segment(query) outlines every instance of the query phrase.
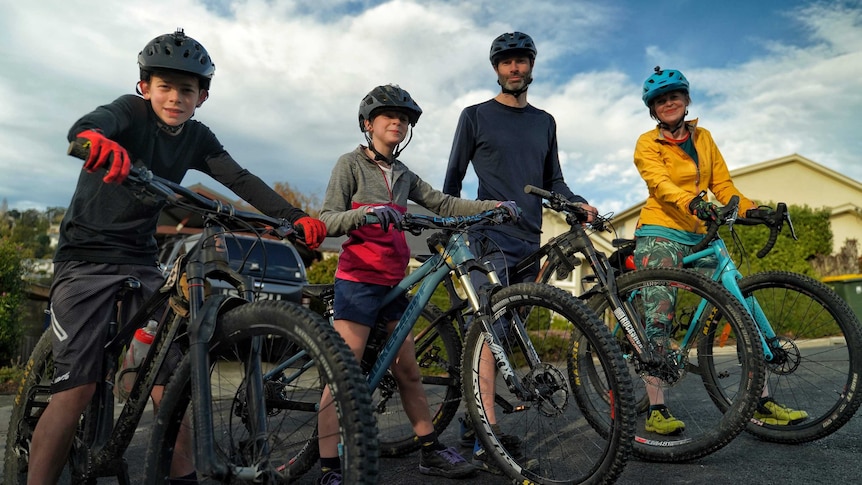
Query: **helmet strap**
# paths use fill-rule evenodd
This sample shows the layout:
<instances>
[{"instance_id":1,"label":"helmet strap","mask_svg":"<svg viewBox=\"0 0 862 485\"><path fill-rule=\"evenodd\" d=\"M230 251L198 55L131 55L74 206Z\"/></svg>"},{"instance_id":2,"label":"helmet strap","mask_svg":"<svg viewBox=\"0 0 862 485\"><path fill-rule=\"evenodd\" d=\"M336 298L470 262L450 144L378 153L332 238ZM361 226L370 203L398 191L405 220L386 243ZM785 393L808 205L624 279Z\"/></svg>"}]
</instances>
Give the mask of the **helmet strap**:
<instances>
[{"instance_id":1,"label":"helmet strap","mask_svg":"<svg viewBox=\"0 0 862 485\"><path fill-rule=\"evenodd\" d=\"M527 92L529 86L534 79L530 75L526 82L522 88L515 90L508 89L500 83L498 78L497 82L501 87L502 93L511 95L517 98L523 93Z\"/></svg>"},{"instance_id":2,"label":"helmet strap","mask_svg":"<svg viewBox=\"0 0 862 485\"><path fill-rule=\"evenodd\" d=\"M688 110L686 110L683 117L681 117L679 121L672 126L659 120L659 128L667 131L674 135L685 125L685 119L688 114Z\"/></svg>"},{"instance_id":3,"label":"helmet strap","mask_svg":"<svg viewBox=\"0 0 862 485\"><path fill-rule=\"evenodd\" d=\"M369 149L375 154L374 161L382 161L391 164L395 161L400 154L409 144L412 139L413 132L411 127L407 129L409 130L407 139L403 146L399 144L395 146L391 157L387 157L381 153L374 147L373 142L367 131L364 133Z\"/></svg>"}]
</instances>

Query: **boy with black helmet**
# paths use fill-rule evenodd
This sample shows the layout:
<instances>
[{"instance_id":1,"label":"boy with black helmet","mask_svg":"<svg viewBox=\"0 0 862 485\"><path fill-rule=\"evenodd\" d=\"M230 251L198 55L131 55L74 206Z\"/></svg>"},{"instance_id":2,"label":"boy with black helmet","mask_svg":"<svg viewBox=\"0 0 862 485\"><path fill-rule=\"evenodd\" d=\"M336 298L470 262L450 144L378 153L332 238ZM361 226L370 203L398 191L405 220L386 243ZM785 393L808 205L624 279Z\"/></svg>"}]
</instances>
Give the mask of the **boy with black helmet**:
<instances>
[{"instance_id":1,"label":"boy with black helmet","mask_svg":"<svg viewBox=\"0 0 862 485\"><path fill-rule=\"evenodd\" d=\"M634 151L634 162L650 193L640 213L635 235L637 242L633 256L637 269L662 266L682 267L682 259L692 253L691 249L703 239L706 228L704 221L718 218L718 207L698 194L710 190L717 200L725 204L734 196L739 196L739 207L742 214L758 206L743 195L734 185L727 166L709 131L699 126L697 120L685 121L690 103L689 82L681 71L657 67L643 83L642 98L657 126L639 137ZM675 301L675 294L668 289L654 288L644 292L645 308L648 312L646 334L658 349L669 349L673 344L668 333L673 316L667 314L668 302ZM645 377L650 406L645 425L646 431L664 435L684 433L685 423L672 415L665 402L662 382L657 377ZM807 419L809 413L780 405L769 397L768 387L764 386L760 405L755 414L756 418L773 425L795 424ZM715 257L697 260L698 269L711 276L717 264Z\"/></svg>"},{"instance_id":2,"label":"boy with black helmet","mask_svg":"<svg viewBox=\"0 0 862 485\"><path fill-rule=\"evenodd\" d=\"M207 173L267 215L287 219L304 230L306 243L312 248L318 246L327 232L323 223L291 205L257 177L246 171L228 154L208 127L190 118L206 99L215 64L203 46L180 30L152 39L138 55L141 78L136 87L140 96L124 95L75 121L68 134L68 141L80 140L89 145L89 154L61 226L50 298L51 324L54 336L55 377L50 401L33 433L28 470L30 483L56 483L65 462L81 413L90 401L98 379L104 379L101 367L104 332L111 317L114 295L126 277L140 279L143 289L127 311L130 315L142 301L159 288L164 281L157 263L158 247L154 236L161 207L139 199L121 183L128 174L132 160L140 161L156 174L178 183L190 168ZM174 476L194 481L193 464L175 459ZM162 386L153 390L153 399L158 403ZM178 439L177 447L190 445L190 441Z\"/></svg>"},{"instance_id":3,"label":"boy with black helmet","mask_svg":"<svg viewBox=\"0 0 862 485\"><path fill-rule=\"evenodd\" d=\"M542 220L542 199L525 193L524 186L529 184L556 192L575 202L579 202L592 215L596 211L584 198L573 193L564 180L559 162L555 120L550 114L529 104L527 100L527 90L533 79L532 74L537 52L535 41L523 32L510 32L499 35L492 41L489 58L501 90L493 99L465 108L461 113L455 133L443 187L445 193L460 197L464 178L471 162L478 179L478 199L512 200L524 211L517 225L489 227L471 239L471 247L486 260L492 261L504 285L535 280L539 267L515 275L514 266L539 248ZM461 445L473 447L473 464L498 475L502 472L490 462L475 436L471 424L462 419ZM497 433L510 453L518 454L523 446L517 436ZM487 375L495 372L494 359L486 358L479 372ZM488 416L489 422L496 426L496 416ZM477 273L473 279L484 277Z\"/></svg>"},{"instance_id":4,"label":"boy with black helmet","mask_svg":"<svg viewBox=\"0 0 862 485\"><path fill-rule=\"evenodd\" d=\"M403 296L383 308L382 297L403 278L411 255L404 234L397 229L410 200L442 216L468 215L503 205L517 218L518 208L511 202L461 200L434 189L406 167L397 157L403 149L402 143L423 112L406 90L392 84L373 88L361 101L358 114L359 126L368 143L340 157L332 171L320 217L326 223L330 236L349 235L342 247L335 276L334 325L359 360L362 356L371 330L375 325L385 325L391 333L407 306L407 299ZM417 362L412 338L406 338L391 369L396 379L404 408L422 445L420 464L420 473L456 478L472 475L476 470L456 451L441 444L434 430ZM337 418L333 408L325 405L328 399L328 388L324 394L318 425L322 475L317 483L341 484L340 464L337 452ZM370 213L378 217L379 223L365 224L365 216Z\"/></svg>"}]
</instances>

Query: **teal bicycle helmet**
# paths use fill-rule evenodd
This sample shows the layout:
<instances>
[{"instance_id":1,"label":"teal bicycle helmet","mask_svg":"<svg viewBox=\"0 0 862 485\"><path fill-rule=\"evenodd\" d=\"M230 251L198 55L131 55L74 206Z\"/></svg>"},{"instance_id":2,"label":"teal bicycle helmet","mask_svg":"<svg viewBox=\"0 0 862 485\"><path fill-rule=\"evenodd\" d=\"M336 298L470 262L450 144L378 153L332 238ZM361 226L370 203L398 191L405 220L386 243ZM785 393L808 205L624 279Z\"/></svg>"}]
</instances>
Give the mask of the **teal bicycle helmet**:
<instances>
[{"instance_id":1,"label":"teal bicycle helmet","mask_svg":"<svg viewBox=\"0 0 862 485\"><path fill-rule=\"evenodd\" d=\"M496 67L502 57L514 54L526 54L531 60L535 60L537 54L537 50L535 44L530 36L521 32L503 33L493 40L490 51L489 58L492 65Z\"/></svg>"},{"instance_id":2,"label":"teal bicycle helmet","mask_svg":"<svg viewBox=\"0 0 862 485\"><path fill-rule=\"evenodd\" d=\"M650 107L651 102L658 96L668 92L680 90L689 93L689 82L681 72L677 70L662 70L659 66L655 66L655 72L643 83L643 91L642 98L646 106Z\"/></svg>"},{"instance_id":3,"label":"teal bicycle helmet","mask_svg":"<svg viewBox=\"0 0 862 485\"><path fill-rule=\"evenodd\" d=\"M178 29L172 34L161 35L150 41L139 54L138 61L141 72L151 72L156 69L165 69L183 72L196 75L201 79L203 88L208 88L210 79L213 77L215 69L214 63L203 46L192 38L185 35L183 29Z\"/></svg>"},{"instance_id":4,"label":"teal bicycle helmet","mask_svg":"<svg viewBox=\"0 0 862 485\"><path fill-rule=\"evenodd\" d=\"M391 109L397 111L404 112L408 117L411 126L415 126L422 113L421 109L407 91L396 85L390 84L389 85L377 86L364 97L360 104L358 116L360 131L365 132L364 121L372 119L375 111L382 109Z\"/></svg>"}]
</instances>

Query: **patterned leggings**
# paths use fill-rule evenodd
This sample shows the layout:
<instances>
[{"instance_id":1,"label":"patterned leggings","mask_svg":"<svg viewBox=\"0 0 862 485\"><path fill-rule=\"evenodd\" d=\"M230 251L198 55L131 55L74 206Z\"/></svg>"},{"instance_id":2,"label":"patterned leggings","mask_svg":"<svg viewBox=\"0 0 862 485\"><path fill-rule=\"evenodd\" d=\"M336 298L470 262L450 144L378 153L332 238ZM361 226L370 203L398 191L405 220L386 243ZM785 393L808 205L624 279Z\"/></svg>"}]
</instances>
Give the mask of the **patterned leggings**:
<instances>
[{"instance_id":1,"label":"patterned leggings","mask_svg":"<svg viewBox=\"0 0 862 485\"><path fill-rule=\"evenodd\" d=\"M687 245L664 238L651 236L636 237L636 247L634 251L635 264L637 269L662 267L670 267L681 268L683 258L691 254L692 246ZM667 333L671 328L675 315L676 290L668 287L654 287L643 290L644 309L646 313L646 335L651 340L670 337ZM700 258L694 262L692 269L711 277L717 265L717 259L713 256L706 258Z\"/></svg>"}]
</instances>

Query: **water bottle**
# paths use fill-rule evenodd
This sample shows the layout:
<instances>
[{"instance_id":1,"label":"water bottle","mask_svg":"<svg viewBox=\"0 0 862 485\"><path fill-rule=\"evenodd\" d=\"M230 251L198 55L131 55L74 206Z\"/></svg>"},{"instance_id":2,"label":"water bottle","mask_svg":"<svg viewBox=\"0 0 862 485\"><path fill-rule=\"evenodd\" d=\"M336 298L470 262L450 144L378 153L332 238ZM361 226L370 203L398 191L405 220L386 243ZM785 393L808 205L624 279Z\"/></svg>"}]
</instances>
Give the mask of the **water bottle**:
<instances>
[{"instance_id":1,"label":"water bottle","mask_svg":"<svg viewBox=\"0 0 862 485\"><path fill-rule=\"evenodd\" d=\"M158 322L154 320L149 320L145 327L137 329L125 355L121 367L116 376L116 384L114 388L114 394L121 403L127 399L135 381L138 369L148 352L149 348L152 343L158 326Z\"/></svg>"}]
</instances>

